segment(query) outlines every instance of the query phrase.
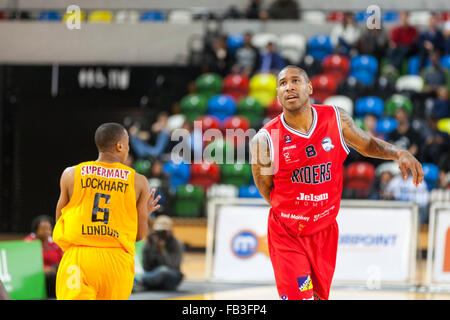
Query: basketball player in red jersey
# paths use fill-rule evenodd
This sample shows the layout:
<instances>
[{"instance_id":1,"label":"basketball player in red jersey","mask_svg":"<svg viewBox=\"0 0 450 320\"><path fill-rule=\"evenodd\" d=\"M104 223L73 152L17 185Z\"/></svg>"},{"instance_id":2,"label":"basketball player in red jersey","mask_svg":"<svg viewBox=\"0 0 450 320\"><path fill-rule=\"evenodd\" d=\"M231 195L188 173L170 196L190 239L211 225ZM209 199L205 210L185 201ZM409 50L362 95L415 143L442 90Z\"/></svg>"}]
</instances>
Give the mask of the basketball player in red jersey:
<instances>
[{"instance_id":1,"label":"basketball player in red jersey","mask_svg":"<svg viewBox=\"0 0 450 320\"><path fill-rule=\"evenodd\" d=\"M313 89L305 70L294 66L287 66L278 73L277 84L277 97L283 108L283 112L264 126L253 138L250 145L252 157L252 172L257 187L263 197L271 206L268 222L268 247L280 299L328 299L335 266L338 241L338 229L336 218L339 210L343 183L343 163L351 147L364 156L397 161L405 180L410 170L416 186L423 181L423 172L421 164L408 152L375 137L360 129L343 109L335 106L321 105L310 105L310 99Z\"/></svg>"}]
</instances>

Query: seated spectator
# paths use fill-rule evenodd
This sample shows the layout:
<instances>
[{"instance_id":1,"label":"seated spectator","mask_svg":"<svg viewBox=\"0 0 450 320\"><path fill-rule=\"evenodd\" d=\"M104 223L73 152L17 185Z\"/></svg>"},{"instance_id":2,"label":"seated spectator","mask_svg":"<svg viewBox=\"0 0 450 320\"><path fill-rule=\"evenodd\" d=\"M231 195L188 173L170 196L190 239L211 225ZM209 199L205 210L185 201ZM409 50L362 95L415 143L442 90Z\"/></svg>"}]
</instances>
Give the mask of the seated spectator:
<instances>
[{"instance_id":1,"label":"seated spectator","mask_svg":"<svg viewBox=\"0 0 450 320\"><path fill-rule=\"evenodd\" d=\"M53 225L52 218L46 215L42 215L37 217L32 221L31 232L24 240L27 241L40 240L42 247L42 251L46 284L47 297L52 298L56 297L55 293L56 277L58 267L63 255L63 251L61 249L53 240L51 236L52 234Z\"/></svg>"},{"instance_id":2,"label":"seated spectator","mask_svg":"<svg viewBox=\"0 0 450 320\"><path fill-rule=\"evenodd\" d=\"M393 199L399 201L409 201L417 204L419 209L419 223L424 224L428 223L428 208L430 196L429 192L427 188L426 182L424 181L416 187L414 184L413 179L411 174L409 174L408 178L405 180L402 175L396 175L388 184L386 188L386 192L392 194Z\"/></svg>"},{"instance_id":3,"label":"seated spectator","mask_svg":"<svg viewBox=\"0 0 450 320\"><path fill-rule=\"evenodd\" d=\"M421 75L424 81L424 92L429 95L435 97L437 93L439 87L449 87L448 80L448 71L443 67L440 64L441 53L435 49L434 51L430 52L430 58L432 65L428 67L423 70Z\"/></svg>"},{"instance_id":4,"label":"seated spectator","mask_svg":"<svg viewBox=\"0 0 450 320\"><path fill-rule=\"evenodd\" d=\"M417 157L419 156L420 136L418 132L411 126L410 119L407 111L402 108L398 108L395 113L395 118L398 123L398 127L389 134L388 141L393 144L401 148L408 150L412 154Z\"/></svg>"},{"instance_id":5,"label":"seated spectator","mask_svg":"<svg viewBox=\"0 0 450 320\"><path fill-rule=\"evenodd\" d=\"M161 112L158 116L156 121L151 127L151 132L140 130L136 125L132 125L129 130L130 138L130 146L135 154L137 158L144 158L149 157L154 158L158 158L165 150L170 138L167 130L167 126L168 116L167 112ZM153 146L148 142L152 142L155 144Z\"/></svg>"},{"instance_id":6,"label":"seated spectator","mask_svg":"<svg viewBox=\"0 0 450 320\"><path fill-rule=\"evenodd\" d=\"M419 70L422 70L426 65L427 61L429 57L429 53L435 50L443 51L444 47L444 37L442 31L438 29L438 18L437 14L432 14L429 21L429 28L421 33L420 34L417 40L417 45L419 56Z\"/></svg>"},{"instance_id":7,"label":"seated spectator","mask_svg":"<svg viewBox=\"0 0 450 320\"><path fill-rule=\"evenodd\" d=\"M271 4L268 9L268 18L271 19L281 20L282 19L298 20L300 17L300 10L299 6L298 1L292 0L274 0Z\"/></svg>"},{"instance_id":8,"label":"seated spectator","mask_svg":"<svg viewBox=\"0 0 450 320\"><path fill-rule=\"evenodd\" d=\"M219 35L214 38L212 42L212 46L207 46L205 53L205 66L209 72L217 73L224 77L229 73L231 68L233 64L233 56L230 52L227 45L227 37L223 35Z\"/></svg>"},{"instance_id":9,"label":"seated spectator","mask_svg":"<svg viewBox=\"0 0 450 320\"><path fill-rule=\"evenodd\" d=\"M252 33L247 31L244 35L244 44L242 47L238 48L235 54L235 63L232 68L232 72L245 75L249 77L254 73L256 69L259 64L259 59L260 57L258 49L253 46L251 42L252 40Z\"/></svg>"},{"instance_id":10,"label":"seated spectator","mask_svg":"<svg viewBox=\"0 0 450 320\"><path fill-rule=\"evenodd\" d=\"M436 89L437 95L438 96L434 100L432 112L435 115L439 118L445 118L450 117L450 107L449 92L447 88L445 87L440 87Z\"/></svg>"},{"instance_id":11,"label":"seated spectator","mask_svg":"<svg viewBox=\"0 0 450 320\"><path fill-rule=\"evenodd\" d=\"M387 170L381 173L375 184L374 190L371 195L370 198L374 200L392 200L393 196L391 192L387 191L387 187L394 176L391 171Z\"/></svg>"},{"instance_id":12,"label":"seated spectator","mask_svg":"<svg viewBox=\"0 0 450 320\"><path fill-rule=\"evenodd\" d=\"M430 202L450 202L450 174L443 170L439 170L439 174L437 183L435 188L431 191L430 196Z\"/></svg>"},{"instance_id":13,"label":"seated spectator","mask_svg":"<svg viewBox=\"0 0 450 320\"><path fill-rule=\"evenodd\" d=\"M266 46L266 50L261 55L261 63L260 67L259 72L264 73L272 73L276 74L283 68L287 65L285 60L280 53L277 52L275 46L273 42L269 42Z\"/></svg>"},{"instance_id":14,"label":"seated spectator","mask_svg":"<svg viewBox=\"0 0 450 320\"><path fill-rule=\"evenodd\" d=\"M352 12L347 12L344 14L344 18L341 24L335 25L330 34L331 41L334 47L337 54L349 55L351 50L355 48L360 38L361 33L359 28L355 21L354 16Z\"/></svg>"},{"instance_id":15,"label":"seated spectator","mask_svg":"<svg viewBox=\"0 0 450 320\"><path fill-rule=\"evenodd\" d=\"M268 15L266 11L262 8L262 1L260 0L251 0L249 4L247 6L245 11L245 15L246 19L254 20L261 19L267 19Z\"/></svg>"},{"instance_id":16,"label":"seated spectator","mask_svg":"<svg viewBox=\"0 0 450 320\"><path fill-rule=\"evenodd\" d=\"M184 277L180 269L184 250L182 243L173 236L173 222L169 216L161 215L156 218L152 229L147 238L143 248L143 263L144 273L135 288L147 290L176 290Z\"/></svg>"},{"instance_id":17,"label":"seated spectator","mask_svg":"<svg viewBox=\"0 0 450 320\"><path fill-rule=\"evenodd\" d=\"M412 54L413 50L414 50L413 45L417 39L418 35L417 29L413 26L409 25L408 18L408 12L404 11L399 13L400 24L392 28L390 34L389 49L388 47L387 54L388 64L392 67L397 71L400 71L403 61Z\"/></svg>"},{"instance_id":18,"label":"seated spectator","mask_svg":"<svg viewBox=\"0 0 450 320\"><path fill-rule=\"evenodd\" d=\"M437 124L439 119L436 115L432 114L429 120L429 129L425 133L423 139L423 152L422 150L423 158L423 162L432 163L439 165L441 157L450 147L450 138L448 133L439 130Z\"/></svg>"},{"instance_id":19,"label":"seated spectator","mask_svg":"<svg viewBox=\"0 0 450 320\"><path fill-rule=\"evenodd\" d=\"M358 42L357 47L359 54L371 55L375 57L380 61L386 54L386 50L388 45L389 39L387 34L384 28L376 28L370 29L366 27L363 31Z\"/></svg>"}]
</instances>

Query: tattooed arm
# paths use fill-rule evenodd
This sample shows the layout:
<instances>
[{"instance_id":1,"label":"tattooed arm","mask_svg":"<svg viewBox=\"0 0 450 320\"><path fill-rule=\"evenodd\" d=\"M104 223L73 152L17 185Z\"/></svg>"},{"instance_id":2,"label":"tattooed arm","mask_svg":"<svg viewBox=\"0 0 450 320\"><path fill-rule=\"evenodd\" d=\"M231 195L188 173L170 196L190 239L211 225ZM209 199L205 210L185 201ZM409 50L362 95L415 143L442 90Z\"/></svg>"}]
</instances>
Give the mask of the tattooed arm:
<instances>
[{"instance_id":1,"label":"tattooed arm","mask_svg":"<svg viewBox=\"0 0 450 320\"><path fill-rule=\"evenodd\" d=\"M423 181L424 173L421 165L413 155L409 152L375 137L359 128L354 122L350 115L346 111L339 107L341 125L344 139L347 145L348 145L364 156L369 157L397 161L400 169L405 180L408 176L408 170L410 171L413 177L413 181L416 186Z\"/></svg>"},{"instance_id":2,"label":"tattooed arm","mask_svg":"<svg viewBox=\"0 0 450 320\"><path fill-rule=\"evenodd\" d=\"M252 172L255 183L260 193L265 200L270 204L270 193L273 188L273 165L270 159L270 151L268 141L268 139L263 132L258 132L252 139L250 143L251 161Z\"/></svg>"}]
</instances>

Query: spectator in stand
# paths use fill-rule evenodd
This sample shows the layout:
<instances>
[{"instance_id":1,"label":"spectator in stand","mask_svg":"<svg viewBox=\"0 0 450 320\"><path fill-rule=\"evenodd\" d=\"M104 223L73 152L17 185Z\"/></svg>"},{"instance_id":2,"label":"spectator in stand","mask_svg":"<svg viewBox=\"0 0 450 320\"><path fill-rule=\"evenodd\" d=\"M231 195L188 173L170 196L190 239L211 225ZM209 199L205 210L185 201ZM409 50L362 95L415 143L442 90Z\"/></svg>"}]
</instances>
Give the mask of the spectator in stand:
<instances>
[{"instance_id":1,"label":"spectator in stand","mask_svg":"<svg viewBox=\"0 0 450 320\"><path fill-rule=\"evenodd\" d=\"M56 297L55 293L56 277L59 264L63 255L63 252L59 246L53 241L52 237L53 223L52 218L46 215L41 215L32 220L31 230L33 231L23 240L28 241L39 240L42 245L42 251L44 266L44 272L45 276L47 297L52 298Z\"/></svg>"},{"instance_id":2,"label":"spectator in stand","mask_svg":"<svg viewBox=\"0 0 450 320\"><path fill-rule=\"evenodd\" d=\"M346 12L343 19L342 23L335 25L331 32L330 37L336 53L346 55L350 55L352 49L355 49L360 38L361 32L355 20L353 12Z\"/></svg>"},{"instance_id":3,"label":"spectator in stand","mask_svg":"<svg viewBox=\"0 0 450 320\"><path fill-rule=\"evenodd\" d=\"M279 20L283 19L290 20L298 20L301 16L300 11L300 7L298 1L294 0L274 0L269 7L268 11L268 15L269 19L274 19Z\"/></svg>"},{"instance_id":4,"label":"spectator in stand","mask_svg":"<svg viewBox=\"0 0 450 320\"><path fill-rule=\"evenodd\" d=\"M384 28L382 27L378 29L376 28L370 29L365 27L361 35L357 46L359 54L371 55L375 57L380 61L386 54L386 50L388 45L389 39L387 34Z\"/></svg>"},{"instance_id":5,"label":"spectator in stand","mask_svg":"<svg viewBox=\"0 0 450 320\"><path fill-rule=\"evenodd\" d=\"M376 181L374 189L370 197L370 199L377 200L391 200L394 198L393 197L392 193L387 191L387 187L394 176L391 171L387 170L381 173L379 177Z\"/></svg>"},{"instance_id":6,"label":"spectator in stand","mask_svg":"<svg viewBox=\"0 0 450 320\"><path fill-rule=\"evenodd\" d=\"M429 22L429 28L425 31L420 34L417 41L417 45L419 56L419 70L422 70L426 65L427 61L429 57L429 53L436 50L442 51L444 48L444 37L442 31L438 27L438 17L435 13L431 15Z\"/></svg>"},{"instance_id":7,"label":"spectator in stand","mask_svg":"<svg viewBox=\"0 0 450 320\"><path fill-rule=\"evenodd\" d=\"M386 188L386 192L392 194L393 199L399 201L409 201L413 202L417 204L419 208L419 223L424 224L428 223L428 207L430 198L430 194L427 188L426 182L424 181L416 187L413 182L411 173L405 181L402 175L396 175L388 184Z\"/></svg>"},{"instance_id":8,"label":"spectator in stand","mask_svg":"<svg viewBox=\"0 0 450 320\"><path fill-rule=\"evenodd\" d=\"M163 215L159 215L155 220L153 227L147 238L143 248L143 267L145 272L142 277L135 286L135 291L150 290L176 290L183 278L183 275L180 268L184 252L183 244L173 235L173 222L170 217Z\"/></svg>"},{"instance_id":9,"label":"spectator in stand","mask_svg":"<svg viewBox=\"0 0 450 320\"><path fill-rule=\"evenodd\" d=\"M278 53L273 42L269 42L266 46L266 50L261 55L261 64L259 72L264 73L272 73L276 74L283 68L287 65L285 60L282 55Z\"/></svg>"},{"instance_id":10,"label":"spectator in stand","mask_svg":"<svg viewBox=\"0 0 450 320\"><path fill-rule=\"evenodd\" d=\"M232 72L245 75L249 77L256 71L257 66L259 66L259 59L260 57L258 49L253 46L251 40L252 42L252 33L248 31L244 35L244 44L242 47L238 48L235 54L235 63L232 68Z\"/></svg>"},{"instance_id":11,"label":"spectator in stand","mask_svg":"<svg viewBox=\"0 0 450 320\"><path fill-rule=\"evenodd\" d=\"M398 108L395 113L395 118L398 123L398 127L389 134L388 141L393 144L399 147L407 150L416 157L420 158L419 148L420 142L420 136L418 132L412 127L410 123L410 119L407 111L403 108Z\"/></svg>"},{"instance_id":12,"label":"spectator in stand","mask_svg":"<svg viewBox=\"0 0 450 320\"><path fill-rule=\"evenodd\" d=\"M437 115L432 114L429 119L429 128L424 135L423 140L423 162L433 163L439 165L441 158L450 147L450 138L448 133L439 130L437 125L439 118Z\"/></svg>"},{"instance_id":13,"label":"spectator in stand","mask_svg":"<svg viewBox=\"0 0 450 320\"><path fill-rule=\"evenodd\" d=\"M449 90L445 87L438 87L436 91L437 95L436 99L434 99L432 113L438 117L439 118L446 118L450 117L450 109Z\"/></svg>"},{"instance_id":14,"label":"spectator in stand","mask_svg":"<svg viewBox=\"0 0 450 320\"><path fill-rule=\"evenodd\" d=\"M408 18L408 12L404 11L399 13L400 24L392 28L390 34L389 49L388 47L387 54L388 64L392 67L397 71L400 71L403 61L412 54L413 50L414 50L413 46L418 37L418 33L417 29L413 25L409 25Z\"/></svg>"},{"instance_id":15,"label":"spectator in stand","mask_svg":"<svg viewBox=\"0 0 450 320\"><path fill-rule=\"evenodd\" d=\"M364 117L363 122L365 131L369 132L371 135L380 139L385 140L386 138L384 134L379 133L375 131L376 127L377 119L376 115L375 115L371 113L367 113ZM383 162L384 162L384 160L373 158L361 157L360 161L364 161L368 162L372 164L376 167Z\"/></svg>"},{"instance_id":16,"label":"spectator in stand","mask_svg":"<svg viewBox=\"0 0 450 320\"><path fill-rule=\"evenodd\" d=\"M151 130L150 132L139 129L137 125L132 125L129 130L130 138L130 145L132 150L135 154L137 158L158 158L165 150L170 138L167 129L168 113L164 111L158 114L156 122L151 126Z\"/></svg>"},{"instance_id":17,"label":"spectator in stand","mask_svg":"<svg viewBox=\"0 0 450 320\"><path fill-rule=\"evenodd\" d=\"M211 72L217 73L224 77L229 73L231 68L233 64L233 56L229 50L227 44L227 37L223 35L219 35L213 39L212 47L208 46L205 53L205 61L207 69Z\"/></svg>"},{"instance_id":18,"label":"spectator in stand","mask_svg":"<svg viewBox=\"0 0 450 320\"><path fill-rule=\"evenodd\" d=\"M441 53L437 50L433 50L435 51L430 52L430 58L432 65L426 68L422 71L421 75L424 81L424 92L428 95L432 97L436 97L437 93L439 87L444 87L448 88L449 86L448 79L449 75L448 74L448 70L440 65Z\"/></svg>"},{"instance_id":19,"label":"spectator in stand","mask_svg":"<svg viewBox=\"0 0 450 320\"><path fill-rule=\"evenodd\" d=\"M450 53L450 20L449 20L445 22L444 27L443 33L444 37L444 53L445 55L449 55Z\"/></svg>"},{"instance_id":20,"label":"spectator in stand","mask_svg":"<svg viewBox=\"0 0 450 320\"><path fill-rule=\"evenodd\" d=\"M251 0L247 7L245 11L245 17L248 19L253 20L257 19L256 20L260 19L263 20L268 18L267 10L266 12L262 7L262 0Z\"/></svg>"}]
</instances>

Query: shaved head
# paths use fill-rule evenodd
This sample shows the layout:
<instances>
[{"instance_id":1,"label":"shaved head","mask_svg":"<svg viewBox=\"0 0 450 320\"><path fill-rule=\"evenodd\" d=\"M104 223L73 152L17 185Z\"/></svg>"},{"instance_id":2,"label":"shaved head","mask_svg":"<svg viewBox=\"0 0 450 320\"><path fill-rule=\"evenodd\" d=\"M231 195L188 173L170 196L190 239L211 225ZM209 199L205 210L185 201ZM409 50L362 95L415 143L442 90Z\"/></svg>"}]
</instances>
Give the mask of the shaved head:
<instances>
[{"instance_id":1,"label":"shaved head","mask_svg":"<svg viewBox=\"0 0 450 320\"><path fill-rule=\"evenodd\" d=\"M95 133L95 143L99 152L112 151L117 143L123 138L126 133L126 129L120 124L116 123L104 123L98 127Z\"/></svg>"},{"instance_id":2,"label":"shaved head","mask_svg":"<svg viewBox=\"0 0 450 320\"><path fill-rule=\"evenodd\" d=\"M309 77L305 70L295 65L288 65L282 69L278 74L277 81L281 78L279 77L282 76L288 68L289 69L294 69L298 70L304 79L306 83L309 83L310 81Z\"/></svg>"}]
</instances>

